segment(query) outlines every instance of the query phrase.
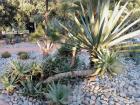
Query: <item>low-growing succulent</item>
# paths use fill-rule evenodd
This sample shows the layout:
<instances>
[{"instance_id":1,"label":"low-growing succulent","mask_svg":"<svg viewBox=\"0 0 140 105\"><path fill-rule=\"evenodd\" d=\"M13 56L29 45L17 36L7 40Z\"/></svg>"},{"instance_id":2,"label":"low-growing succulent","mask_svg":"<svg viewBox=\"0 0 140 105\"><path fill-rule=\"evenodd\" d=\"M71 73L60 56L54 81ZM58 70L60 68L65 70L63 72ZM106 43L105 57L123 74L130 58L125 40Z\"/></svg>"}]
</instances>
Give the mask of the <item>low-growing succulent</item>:
<instances>
[{"instance_id":1,"label":"low-growing succulent","mask_svg":"<svg viewBox=\"0 0 140 105\"><path fill-rule=\"evenodd\" d=\"M42 86L41 82L37 82L32 79L32 76L31 76L27 79L28 80L20 81L22 86L22 94L26 96L36 97L40 96L41 97L43 93L41 92L42 90Z\"/></svg>"},{"instance_id":2,"label":"low-growing succulent","mask_svg":"<svg viewBox=\"0 0 140 105\"><path fill-rule=\"evenodd\" d=\"M48 100L51 101L52 104L55 105L67 105L68 103L67 104L69 93L70 93L70 89L66 86L59 83L55 84L56 83L51 83L53 84L49 85L48 93L44 95L46 95L46 98L50 99Z\"/></svg>"},{"instance_id":3,"label":"low-growing succulent","mask_svg":"<svg viewBox=\"0 0 140 105\"><path fill-rule=\"evenodd\" d=\"M27 52L21 51L16 54L19 56L22 54L27 54Z\"/></svg>"},{"instance_id":4,"label":"low-growing succulent","mask_svg":"<svg viewBox=\"0 0 140 105\"><path fill-rule=\"evenodd\" d=\"M8 75L10 74L6 73L1 77L1 82L2 82L4 86L4 90L5 89L7 93L12 94L14 93L15 89L17 86L18 78L19 80L18 76L12 75L14 74Z\"/></svg>"},{"instance_id":5,"label":"low-growing succulent","mask_svg":"<svg viewBox=\"0 0 140 105\"><path fill-rule=\"evenodd\" d=\"M5 53L4 51L1 55L2 58L7 58L11 57L11 55L7 50Z\"/></svg>"},{"instance_id":6,"label":"low-growing succulent","mask_svg":"<svg viewBox=\"0 0 140 105\"><path fill-rule=\"evenodd\" d=\"M30 58L28 53L26 52L20 52L16 55L18 55L20 59L25 60Z\"/></svg>"}]
</instances>

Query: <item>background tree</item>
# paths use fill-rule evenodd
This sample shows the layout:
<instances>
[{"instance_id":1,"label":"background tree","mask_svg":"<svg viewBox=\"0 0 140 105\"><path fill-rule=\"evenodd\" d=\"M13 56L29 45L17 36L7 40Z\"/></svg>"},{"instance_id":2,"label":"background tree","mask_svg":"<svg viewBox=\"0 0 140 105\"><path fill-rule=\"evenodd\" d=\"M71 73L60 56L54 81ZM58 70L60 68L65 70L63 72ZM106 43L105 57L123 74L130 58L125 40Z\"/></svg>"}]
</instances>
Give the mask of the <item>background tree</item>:
<instances>
[{"instance_id":1,"label":"background tree","mask_svg":"<svg viewBox=\"0 0 140 105\"><path fill-rule=\"evenodd\" d=\"M16 21L16 17L15 19L17 12L17 7L13 5L9 2L7 0L3 0L5 1L0 2L0 27L3 27L4 28L9 26L12 27L12 23L15 23Z\"/></svg>"}]
</instances>

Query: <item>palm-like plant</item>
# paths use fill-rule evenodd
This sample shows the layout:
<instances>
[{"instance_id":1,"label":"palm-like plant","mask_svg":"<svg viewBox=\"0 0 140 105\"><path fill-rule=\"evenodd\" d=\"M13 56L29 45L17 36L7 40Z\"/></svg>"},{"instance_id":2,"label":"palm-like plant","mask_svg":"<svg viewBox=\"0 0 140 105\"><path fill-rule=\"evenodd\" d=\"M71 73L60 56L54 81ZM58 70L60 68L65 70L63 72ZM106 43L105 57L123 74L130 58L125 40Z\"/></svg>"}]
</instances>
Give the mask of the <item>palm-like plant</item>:
<instances>
[{"instance_id":1,"label":"palm-like plant","mask_svg":"<svg viewBox=\"0 0 140 105\"><path fill-rule=\"evenodd\" d=\"M115 50L116 46L121 45L123 46L126 45L126 40L130 39L139 35L140 31L140 30L128 33L127 31L133 26L140 22L140 19L136 20L133 22L129 24L128 25L129 17L132 12L128 13L125 13L126 5L127 7L128 2L123 6L121 7L119 2L116 4L112 12L110 10L110 0L98 0L98 4L96 10L96 12L93 6L94 3L92 2L95 0L89 0L89 6L88 10L85 10L81 4L82 12L82 16L80 13L81 19L81 21L80 22L76 16L74 18L77 25L80 30L79 33L73 34L68 28L61 24L61 26L65 28L69 33L69 35L72 38L76 39L76 40L81 42L80 47L81 47L88 50L90 52L91 56L91 61L95 64L95 67L97 67L95 75L96 74L98 74L107 69L108 68L100 67L102 66L98 67L96 65L98 65L99 64L101 51L110 51L108 52L117 51ZM122 16L122 15L125 15L123 19ZM134 45L129 46L129 47L133 47ZM87 19L87 14L88 16L89 19ZM118 50L120 51L122 49L117 49Z\"/></svg>"}]
</instances>

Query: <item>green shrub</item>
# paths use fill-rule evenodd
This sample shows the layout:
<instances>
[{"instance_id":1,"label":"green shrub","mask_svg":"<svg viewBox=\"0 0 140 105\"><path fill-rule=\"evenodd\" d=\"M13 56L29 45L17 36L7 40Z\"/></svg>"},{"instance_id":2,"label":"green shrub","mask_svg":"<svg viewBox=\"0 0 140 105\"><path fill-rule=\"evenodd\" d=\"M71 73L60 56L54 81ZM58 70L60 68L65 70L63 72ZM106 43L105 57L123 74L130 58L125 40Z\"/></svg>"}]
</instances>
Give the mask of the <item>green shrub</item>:
<instances>
[{"instance_id":1,"label":"green shrub","mask_svg":"<svg viewBox=\"0 0 140 105\"><path fill-rule=\"evenodd\" d=\"M33 33L32 32L29 39L32 41L35 41L39 39L41 37L45 35L44 29L42 24L39 24L37 27L36 31Z\"/></svg>"},{"instance_id":2,"label":"green shrub","mask_svg":"<svg viewBox=\"0 0 140 105\"><path fill-rule=\"evenodd\" d=\"M27 52L21 51L16 54L19 56L22 54L29 54Z\"/></svg>"},{"instance_id":3,"label":"green shrub","mask_svg":"<svg viewBox=\"0 0 140 105\"><path fill-rule=\"evenodd\" d=\"M30 58L28 53L26 52L20 52L16 55L18 55L20 59L25 60Z\"/></svg>"},{"instance_id":4,"label":"green shrub","mask_svg":"<svg viewBox=\"0 0 140 105\"><path fill-rule=\"evenodd\" d=\"M2 59L3 58L7 58L11 57L11 54L7 51L1 54Z\"/></svg>"},{"instance_id":5,"label":"green shrub","mask_svg":"<svg viewBox=\"0 0 140 105\"><path fill-rule=\"evenodd\" d=\"M58 51L60 55L67 56L71 56L72 54L72 46L71 46L67 44L63 44L59 50Z\"/></svg>"},{"instance_id":6,"label":"green shrub","mask_svg":"<svg viewBox=\"0 0 140 105\"><path fill-rule=\"evenodd\" d=\"M53 82L50 86L49 84L48 94L47 92L46 96L51 102L51 104L56 105L67 105L68 103L67 104L68 98L68 96L70 92L69 93L69 88L67 86L59 84L60 83L55 84Z\"/></svg>"},{"instance_id":7,"label":"green shrub","mask_svg":"<svg viewBox=\"0 0 140 105\"><path fill-rule=\"evenodd\" d=\"M42 68L46 76L48 77L52 75L64 72L70 71L71 70L70 63L70 58L66 57L64 57L56 56L55 58L49 57L45 58L42 63Z\"/></svg>"}]
</instances>

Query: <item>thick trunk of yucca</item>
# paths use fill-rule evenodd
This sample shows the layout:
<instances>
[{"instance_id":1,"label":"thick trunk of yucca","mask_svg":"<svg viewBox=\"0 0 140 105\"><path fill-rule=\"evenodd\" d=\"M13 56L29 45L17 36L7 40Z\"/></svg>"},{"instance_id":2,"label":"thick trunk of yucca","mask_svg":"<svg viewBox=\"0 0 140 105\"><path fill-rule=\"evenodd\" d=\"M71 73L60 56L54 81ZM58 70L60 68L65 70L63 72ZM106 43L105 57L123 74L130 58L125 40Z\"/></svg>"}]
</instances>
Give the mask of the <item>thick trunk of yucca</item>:
<instances>
[{"instance_id":1,"label":"thick trunk of yucca","mask_svg":"<svg viewBox=\"0 0 140 105\"><path fill-rule=\"evenodd\" d=\"M72 52L72 58L70 67L73 67L75 63L76 56L77 48L75 47L73 47Z\"/></svg>"},{"instance_id":2,"label":"thick trunk of yucca","mask_svg":"<svg viewBox=\"0 0 140 105\"><path fill-rule=\"evenodd\" d=\"M81 71L74 71L68 72L57 74L53 76L47 78L43 83L50 83L57 80L57 81L62 79L65 78L72 77L70 78L75 77L85 77L94 76L92 75L94 71L92 70L83 70Z\"/></svg>"}]
</instances>

